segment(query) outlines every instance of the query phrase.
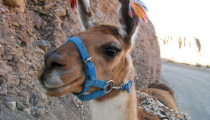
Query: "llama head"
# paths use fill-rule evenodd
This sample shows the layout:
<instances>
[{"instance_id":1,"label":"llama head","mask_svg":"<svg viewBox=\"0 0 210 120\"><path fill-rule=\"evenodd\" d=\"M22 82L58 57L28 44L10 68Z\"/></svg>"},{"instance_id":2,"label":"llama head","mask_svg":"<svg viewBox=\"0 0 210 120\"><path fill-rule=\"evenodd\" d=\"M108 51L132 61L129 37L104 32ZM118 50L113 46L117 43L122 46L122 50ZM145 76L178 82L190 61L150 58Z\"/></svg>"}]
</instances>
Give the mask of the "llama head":
<instances>
[{"instance_id":1,"label":"llama head","mask_svg":"<svg viewBox=\"0 0 210 120\"><path fill-rule=\"evenodd\" d=\"M128 15L129 7L129 0L118 0L121 4L119 8L119 26L107 25L97 25L91 21L91 15L90 9L89 0L78 0L78 9L80 20L85 30L75 35L81 39L86 48L88 53L92 58L93 63L95 64L96 70L97 78L104 81L113 80L117 86L125 82L129 79L133 79L134 73L133 66L129 51L130 51L132 44L132 37L135 31L138 24L138 20L132 18ZM40 81L45 89L47 94L53 96L60 96L65 94L68 92L76 93L80 93L83 89L83 84L85 80L86 76L84 70L84 65L79 52L76 46L73 43L69 42L64 44L55 50L50 52L46 53L44 57L44 61L45 65L42 72L40 76ZM91 87L89 91L90 92L96 91L99 88Z\"/></svg>"}]
</instances>

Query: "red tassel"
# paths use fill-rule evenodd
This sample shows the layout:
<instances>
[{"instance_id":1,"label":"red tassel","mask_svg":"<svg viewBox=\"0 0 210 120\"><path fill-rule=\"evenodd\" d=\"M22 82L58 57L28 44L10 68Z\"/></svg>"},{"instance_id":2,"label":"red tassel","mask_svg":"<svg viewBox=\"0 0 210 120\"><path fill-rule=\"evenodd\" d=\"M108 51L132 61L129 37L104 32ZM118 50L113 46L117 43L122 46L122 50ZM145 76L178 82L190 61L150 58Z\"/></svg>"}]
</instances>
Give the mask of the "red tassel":
<instances>
[{"instance_id":1,"label":"red tassel","mask_svg":"<svg viewBox=\"0 0 210 120\"><path fill-rule=\"evenodd\" d=\"M148 19L146 14L147 8L145 4L140 0L130 0L129 9L128 13L131 18L133 18L135 16L138 20L140 23L142 21L146 23Z\"/></svg>"},{"instance_id":2,"label":"red tassel","mask_svg":"<svg viewBox=\"0 0 210 120\"><path fill-rule=\"evenodd\" d=\"M69 5L72 9L76 9L78 4L78 0L69 0Z\"/></svg>"}]
</instances>

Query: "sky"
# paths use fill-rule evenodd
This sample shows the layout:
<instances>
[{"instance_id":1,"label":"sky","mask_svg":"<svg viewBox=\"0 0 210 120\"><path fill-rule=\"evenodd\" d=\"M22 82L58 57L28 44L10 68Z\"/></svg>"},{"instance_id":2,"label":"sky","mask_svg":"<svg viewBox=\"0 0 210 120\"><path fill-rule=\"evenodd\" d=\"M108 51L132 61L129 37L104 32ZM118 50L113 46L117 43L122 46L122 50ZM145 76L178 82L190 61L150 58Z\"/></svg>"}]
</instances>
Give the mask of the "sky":
<instances>
[{"instance_id":1,"label":"sky","mask_svg":"<svg viewBox=\"0 0 210 120\"><path fill-rule=\"evenodd\" d=\"M148 15L150 19L154 25L157 33L157 35L161 35L165 34L170 35L178 35L176 34L183 35L190 35L210 38L210 9L210 1L208 0L141 0L147 5L149 12L148 10Z\"/></svg>"}]
</instances>

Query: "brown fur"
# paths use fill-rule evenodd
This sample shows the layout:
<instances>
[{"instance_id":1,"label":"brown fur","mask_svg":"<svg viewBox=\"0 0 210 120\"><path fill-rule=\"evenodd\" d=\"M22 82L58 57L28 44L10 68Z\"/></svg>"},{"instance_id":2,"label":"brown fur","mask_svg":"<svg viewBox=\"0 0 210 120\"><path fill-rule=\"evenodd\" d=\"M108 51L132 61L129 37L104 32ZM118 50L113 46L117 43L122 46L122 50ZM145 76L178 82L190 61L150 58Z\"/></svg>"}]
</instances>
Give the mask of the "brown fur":
<instances>
[{"instance_id":1,"label":"brown fur","mask_svg":"<svg viewBox=\"0 0 210 120\"><path fill-rule=\"evenodd\" d=\"M153 88L144 88L146 89L142 89L139 91L144 92L151 96L155 99L158 100L166 106L176 111L178 111L178 108L174 99L173 96L166 91L164 90Z\"/></svg>"},{"instance_id":2,"label":"brown fur","mask_svg":"<svg viewBox=\"0 0 210 120\"><path fill-rule=\"evenodd\" d=\"M170 89L172 88L169 88L166 84L156 83L152 83L148 85L148 88L154 88L164 90L168 92L170 95L171 93L171 95L174 99L174 91Z\"/></svg>"},{"instance_id":3,"label":"brown fur","mask_svg":"<svg viewBox=\"0 0 210 120\"><path fill-rule=\"evenodd\" d=\"M79 2L80 11L79 9L80 17L84 26L87 30L76 35L78 37L81 39L86 47L89 56L91 56L97 71L97 79L104 80L104 81L113 80L115 84L115 86L119 86L129 80L134 78L134 69L130 55L129 51L132 46L132 42L131 38L136 29L138 23L136 19L130 18L127 13L129 0L118 0L123 5L120 9L120 16L119 21L122 28L111 25L97 25L92 27L87 24L90 20L91 14L89 9L84 9L86 8L84 0ZM51 52L46 53L44 59L45 66L44 67L41 75L40 76L40 81L47 92L48 95L55 96L61 96L69 92L74 93L80 93L83 89L83 84L86 77L84 70L83 72L84 66L80 54L77 49L73 43L69 42L61 46L55 50ZM173 98L173 93L171 89L164 85L158 84L152 84L148 87L151 87L140 90L150 95L172 109L177 110L176 104ZM127 103L122 105L126 105L126 119L132 120L137 119L137 102L136 93L134 85L132 85L130 93L126 97L128 99ZM97 102L102 102L120 95L120 90L114 90L109 93L101 97L96 99ZM156 120L157 116L151 113L139 110L138 113L139 113L138 119L147 120ZM106 53L109 47L120 49L114 57L110 56ZM97 91L98 89L92 86L89 92ZM122 34L122 31L127 34Z\"/></svg>"},{"instance_id":4,"label":"brown fur","mask_svg":"<svg viewBox=\"0 0 210 120\"><path fill-rule=\"evenodd\" d=\"M138 118L141 120L159 120L158 116L154 114L149 112L143 111L143 109L142 109L140 110L139 110L138 114Z\"/></svg>"}]
</instances>

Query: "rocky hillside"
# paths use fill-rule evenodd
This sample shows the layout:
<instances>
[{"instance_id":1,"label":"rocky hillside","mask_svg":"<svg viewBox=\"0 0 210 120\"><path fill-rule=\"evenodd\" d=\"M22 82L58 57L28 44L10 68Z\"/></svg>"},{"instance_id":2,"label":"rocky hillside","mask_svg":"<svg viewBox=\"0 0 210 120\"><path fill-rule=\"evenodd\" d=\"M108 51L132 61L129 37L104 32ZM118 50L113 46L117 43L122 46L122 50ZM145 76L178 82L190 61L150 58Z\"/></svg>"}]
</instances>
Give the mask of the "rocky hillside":
<instances>
[{"instance_id":1,"label":"rocky hillside","mask_svg":"<svg viewBox=\"0 0 210 120\"><path fill-rule=\"evenodd\" d=\"M68 119L75 120L80 119L80 111L74 104L73 99L73 95L69 94L62 97L56 98L49 97L44 94L40 86L37 82L37 75L39 70L43 64L43 56L46 51L51 50L63 44L68 37L81 31L81 28L78 21L76 11L71 10L67 1L61 0L0 0L0 119L4 120L17 119L45 119L49 120L64 119ZM147 86L149 82L159 81L160 77L160 56L159 47L153 26L150 21L147 25L143 24L140 27L140 33L138 36L132 53L134 64L136 68L136 75L137 89ZM118 2L115 0L108 0L104 1L98 0L91 0L91 8L94 13L94 19L101 23L108 23L117 24L117 10ZM88 104L85 104L85 118L90 119L89 115Z\"/></svg>"}]
</instances>

